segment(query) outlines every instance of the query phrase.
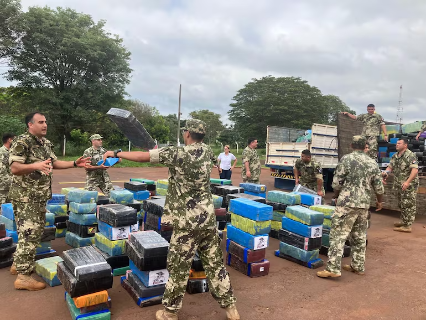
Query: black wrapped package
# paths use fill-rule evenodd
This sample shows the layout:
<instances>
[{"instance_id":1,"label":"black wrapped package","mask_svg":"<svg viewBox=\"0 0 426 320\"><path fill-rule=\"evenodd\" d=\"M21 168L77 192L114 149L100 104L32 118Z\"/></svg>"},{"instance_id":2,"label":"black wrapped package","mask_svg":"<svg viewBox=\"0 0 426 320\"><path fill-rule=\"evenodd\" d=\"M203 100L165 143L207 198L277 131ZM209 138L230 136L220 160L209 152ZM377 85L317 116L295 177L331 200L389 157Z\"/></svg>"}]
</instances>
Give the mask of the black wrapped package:
<instances>
[{"instance_id":1,"label":"black wrapped package","mask_svg":"<svg viewBox=\"0 0 426 320\"><path fill-rule=\"evenodd\" d=\"M150 287L146 287L138 277L138 276L132 272L128 274L128 278L127 279L131 286L137 291L138 295L142 298L152 297L160 295L163 295L165 290L165 284Z\"/></svg>"},{"instance_id":2,"label":"black wrapped package","mask_svg":"<svg viewBox=\"0 0 426 320\"><path fill-rule=\"evenodd\" d=\"M59 223L55 223L56 230L57 229L66 229L67 227L67 222L57 222Z\"/></svg>"},{"instance_id":3,"label":"black wrapped package","mask_svg":"<svg viewBox=\"0 0 426 320\"><path fill-rule=\"evenodd\" d=\"M61 223L65 222L69 220L69 215L65 215L67 216L55 216L54 221L55 225L57 223Z\"/></svg>"},{"instance_id":4,"label":"black wrapped package","mask_svg":"<svg viewBox=\"0 0 426 320\"><path fill-rule=\"evenodd\" d=\"M198 272L199 271L204 271L204 270L201 259L200 258L198 253L197 251L193 259L191 269Z\"/></svg>"},{"instance_id":5,"label":"black wrapped package","mask_svg":"<svg viewBox=\"0 0 426 320\"><path fill-rule=\"evenodd\" d=\"M170 242L173 232L173 230L160 231L158 230L158 226L152 226L148 224L145 224L144 226L144 230L146 231L150 230L155 231L163 238L168 242Z\"/></svg>"},{"instance_id":6,"label":"black wrapped package","mask_svg":"<svg viewBox=\"0 0 426 320\"><path fill-rule=\"evenodd\" d=\"M107 262L111 267L112 270L120 268L128 267L129 265L129 257L126 255L111 256L107 253L100 250L100 249L93 245L94 248L104 257Z\"/></svg>"},{"instance_id":7,"label":"black wrapped package","mask_svg":"<svg viewBox=\"0 0 426 320\"><path fill-rule=\"evenodd\" d=\"M13 243L13 239L10 237L5 237L0 239L0 248L10 247Z\"/></svg>"},{"instance_id":8,"label":"black wrapped package","mask_svg":"<svg viewBox=\"0 0 426 320\"><path fill-rule=\"evenodd\" d=\"M147 271L163 269L167 268L167 255L155 257L145 258L139 253L134 245L130 241L126 241L125 245L126 247L126 253L140 271Z\"/></svg>"},{"instance_id":9,"label":"black wrapped package","mask_svg":"<svg viewBox=\"0 0 426 320\"><path fill-rule=\"evenodd\" d=\"M165 203L165 198L160 198L162 199L158 199L144 200L143 203L143 207L144 211L158 216L162 216L163 214Z\"/></svg>"},{"instance_id":10,"label":"black wrapped package","mask_svg":"<svg viewBox=\"0 0 426 320\"><path fill-rule=\"evenodd\" d=\"M71 232L75 234L76 234L82 238L87 238L94 237L96 232L98 232L98 225L96 224L85 226L87 225L82 225L67 221L67 231Z\"/></svg>"},{"instance_id":11,"label":"black wrapped package","mask_svg":"<svg viewBox=\"0 0 426 320\"><path fill-rule=\"evenodd\" d=\"M64 251L62 257L66 265L71 271L74 275L78 281L83 281L106 277L110 275L112 271L110 265L106 261L102 255L92 246L82 247Z\"/></svg>"},{"instance_id":12,"label":"black wrapped package","mask_svg":"<svg viewBox=\"0 0 426 320\"><path fill-rule=\"evenodd\" d=\"M145 220L145 224L155 228L154 230L157 231L168 231L173 230L173 226L170 224L166 224L161 222L161 216L156 215L149 212L147 212L145 213L146 217ZM152 230L154 229L150 229L148 230Z\"/></svg>"},{"instance_id":13,"label":"black wrapped package","mask_svg":"<svg viewBox=\"0 0 426 320\"><path fill-rule=\"evenodd\" d=\"M209 291L207 279L189 279L187 285L187 291L189 294L204 293Z\"/></svg>"},{"instance_id":14,"label":"black wrapped package","mask_svg":"<svg viewBox=\"0 0 426 320\"><path fill-rule=\"evenodd\" d=\"M296 247L307 251L311 251L316 249L320 249L322 244L322 239L321 237L317 238L308 238L295 233L290 232L284 229L280 229L279 232L279 240L286 243Z\"/></svg>"},{"instance_id":15,"label":"black wrapped package","mask_svg":"<svg viewBox=\"0 0 426 320\"><path fill-rule=\"evenodd\" d=\"M161 304L163 295L151 297L145 298L140 297L138 293L135 288L132 287L128 280L124 279L121 283L122 287L127 291L135 302L140 308L144 307Z\"/></svg>"},{"instance_id":16,"label":"black wrapped package","mask_svg":"<svg viewBox=\"0 0 426 320\"><path fill-rule=\"evenodd\" d=\"M124 183L124 188L128 190L137 192L138 191L142 191L147 190L147 184L145 183L140 182L136 181L130 181Z\"/></svg>"},{"instance_id":17,"label":"black wrapped package","mask_svg":"<svg viewBox=\"0 0 426 320\"><path fill-rule=\"evenodd\" d=\"M227 194L225 198L226 200L225 202L226 206L229 206L229 203L231 199L242 198L262 203L266 203L266 199L262 197L250 195L251 194L239 193L233 193L231 194Z\"/></svg>"},{"instance_id":18,"label":"black wrapped package","mask_svg":"<svg viewBox=\"0 0 426 320\"><path fill-rule=\"evenodd\" d=\"M125 110L116 108L111 108L107 113L111 120L116 124L119 129L127 138L134 145L140 148L147 149L153 149L156 145L154 141L150 135L143 126L130 111Z\"/></svg>"},{"instance_id":19,"label":"black wrapped package","mask_svg":"<svg viewBox=\"0 0 426 320\"><path fill-rule=\"evenodd\" d=\"M77 281L77 280L71 270L67 268L64 262L59 262L57 265L57 275L59 279L63 285L65 290L70 296L72 298L94 293L112 288L113 282L113 278L112 274L106 277L98 278L86 281Z\"/></svg>"},{"instance_id":20,"label":"black wrapped package","mask_svg":"<svg viewBox=\"0 0 426 320\"><path fill-rule=\"evenodd\" d=\"M56 227L54 226L52 227L45 227L41 239L40 243L41 242L46 242L55 240L56 234Z\"/></svg>"},{"instance_id":21,"label":"black wrapped package","mask_svg":"<svg viewBox=\"0 0 426 320\"><path fill-rule=\"evenodd\" d=\"M219 186L215 186L215 194L221 196L225 198L227 194L244 193L244 189L240 187L227 185L217 185Z\"/></svg>"},{"instance_id":22,"label":"black wrapped package","mask_svg":"<svg viewBox=\"0 0 426 320\"><path fill-rule=\"evenodd\" d=\"M117 204L108 204L110 205L99 206L99 214L98 219L103 222L107 223L113 227L129 226L137 223L137 213L136 209L129 207L125 205Z\"/></svg>"},{"instance_id":23,"label":"black wrapped package","mask_svg":"<svg viewBox=\"0 0 426 320\"><path fill-rule=\"evenodd\" d=\"M129 241L135 246L136 250L140 253L142 257L146 258L167 256L169 247L169 243L156 232L148 231L142 231L138 232L130 233Z\"/></svg>"},{"instance_id":24,"label":"black wrapped package","mask_svg":"<svg viewBox=\"0 0 426 320\"><path fill-rule=\"evenodd\" d=\"M266 200L266 204L272 206L274 211L285 211L287 206L288 205L282 204L284 203L279 203Z\"/></svg>"},{"instance_id":25,"label":"black wrapped package","mask_svg":"<svg viewBox=\"0 0 426 320\"><path fill-rule=\"evenodd\" d=\"M11 243L13 244L7 247L0 248L0 259L2 259L6 257L9 258L16 250L16 244Z\"/></svg>"},{"instance_id":26,"label":"black wrapped package","mask_svg":"<svg viewBox=\"0 0 426 320\"><path fill-rule=\"evenodd\" d=\"M131 203L125 205L128 206L134 209L138 212L140 212L141 211L143 206L142 202L140 202L135 200Z\"/></svg>"},{"instance_id":27,"label":"black wrapped package","mask_svg":"<svg viewBox=\"0 0 426 320\"><path fill-rule=\"evenodd\" d=\"M110 201L109 197L102 195L100 195L98 196L97 205L105 205L110 203Z\"/></svg>"},{"instance_id":28,"label":"black wrapped package","mask_svg":"<svg viewBox=\"0 0 426 320\"><path fill-rule=\"evenodd\" d=\"M0 260L0 269L4 268L9 267L13 264L13 255L11 256Z\"/></svg>"}]
</instances>

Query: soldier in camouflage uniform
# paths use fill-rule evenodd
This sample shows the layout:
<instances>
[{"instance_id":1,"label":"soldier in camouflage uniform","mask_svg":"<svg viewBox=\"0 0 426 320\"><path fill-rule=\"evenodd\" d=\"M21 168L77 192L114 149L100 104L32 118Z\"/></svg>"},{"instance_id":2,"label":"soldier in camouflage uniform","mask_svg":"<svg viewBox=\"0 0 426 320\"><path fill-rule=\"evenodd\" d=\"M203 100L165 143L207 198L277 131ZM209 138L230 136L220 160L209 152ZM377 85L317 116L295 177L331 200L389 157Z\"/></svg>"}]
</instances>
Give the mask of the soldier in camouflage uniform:
<instances>
[{"instance_id":1,"label":"soldier in camouflage uniform","mask_svg":"<svg viewBox=\"0 0 426 320\"><path fill-rule=\"evenodd\" d=\"M301 159L297 159L295 165L293 169L294 170L295 184L298 185L299 183L303 186L317 192L318 195L322 197L325 195L325 192L323 184L323 180L321 164L316 161L312 160L311 155L311 151L307 150L302 151Z\"/></svg>"},{"instance_id":2,"label":"soldier in camouflage uniform","mask_svg":"<svg viewBox=\"0 0 426 320\"><path fill-rule=\"evenodd\" d=\"M106 151L102 146L102 136L98 134L95 134L90 137L93 146L85 150L83 156L84 158L89 157L91 158L91 167L86 169L86 181L85 190L96 191L98 187L105 195L105 196L109 197L111 189L113 191L113 186L111 181L109 175L106 170L110 168L103 165L99 166L97 164L103 157Z\"/></svg>"},{"instance_id":3,"label":"soldier in camouflage uniform","mask_svg":"<svg viewBox=\"0 0 426 320\"><path fill-rule=\"evenodd\" d=\"M9 199L12 203L14 211L18 234L18 241L16 251L14 255L14 264L10 270L11 274L19 274L14 284L16 289L23 289L32 291L44 289L45 283L37 281L30 276L34 268L34 263L36 248L39 244L45 227L46 201L52 197L51 186L52 169L62 169L86 166L87 159L80 158L75 161L58 161L54 153L52 143L44 138L47 132L47 125L45 116L40 113L32 113L25 117L28 131L14 139L10 148L9 159L10 168L13 175L9 193Z\"/></svg>"},{"instance_id":4,"label":"soldier in camouflage uniform","mask_svg":"<svg viewBox=\"0 0 426 320\"><path fill-rule=\"evenodd\" d=\"M11 133L5 133L2 138L3 145L0 149L0 204L6 203L9 190L11 182L12 176L9 165L9 151L12 141L15 137L15 135Z\"/></svg>"},{"instance_id":5,"label":"soldier in camouflage uniform","mask_svg":"<svg viewBox=\"0 0 426 320\"><path fill-rule=\"evenodd\" d=\"M358 117L347 112L343 112L343 114L347 115L351 118L360 121L364 123L362 134L366 139L366 140L369 145L369 150L368 155L373 159L377 161L378 151L378 145L377 138L380 134L380 127L383 131L385 141L388 141L388 138L385 123L382 116L379 114L375 113L375 108L374 104L369 104L367 107L367 112L369 113L359 115Z\"/></svg>"},{"instance_id":6,"label":"soldier in camouflage uniform","mask_svg":"<svg viewBox=\"0 0 426 320\"><path fill-rule=\"evenodd\" d=\"M419 140L419 138L426 130L426 121L424 121L420 130L417 136L416 135L416 140ZM425 144L426 146L426 142L425 140Z\"/></svg>"},{"instance_id":7,"label":"soldier in camouflage uniform","mask_svg":"<svg viewBox=\"0 0 426 320\"><path fill-rule=\"evenodd\" d=\"M169 186L162 221L173 225L173 233L170 243L168 258L168 270L170 275L163 298L164 309L157 312L156 319L161 320L173 320L178 319L177 313L181 308L184 295L186 288L192 261L197 250L201 259L207 275L209 289L213 296L225 310L229 320L236 320L240 318L235 306L236 300L231 286L230 279L223 262L223 255L220 245L220 239L217 231L212 197L210 189L210 176L213 163L216 159L210 147L202 142L206 132L204 122L195 119L187 120L183 133L185 147L167 147L146 152L133 152L109 151L104 155L104 159L118 155L124 159L142 162L161 163L169 167Z\"/></svg>"},{"instance_id":8,"label":"soldier in camouflage uniform","mask_svg":"<svg viewBox=\"0 0 426 320\"><path fill-rule=\"evenodd\" d=\"M365 260L366 238L368 211L373 190L377 196L377 211L382 209L382 200L384 189L380 170L375 162L364 153L366 143L366 139L362 136L354 136L352 144L353 152L343 157L337 166L332 184L337 200L335 212L332 217L332 223L330 233L330 245L328 253L328 261L326 269L317 273L318 276L324 278L341 276L341 263L345 241L350 235L352 239L351 244L351 252L352 260L350 265L344 265L342 269L361 275L365 274Z\"/></svg>"},{"instance_id":9,"label":"soldier in camouflage uniform","mask_svg":"<svg viewBox=\"0 0 426 320\"><path fill-rule=\"evenodd\" d=\"M408 143L406 139L399 139L396 145L397 152L392 157L389 165L383 174L385 180L390 172L394 172L394 179L393 188L397 196L399 207L401 210L401 222L397 222L393 225L395 226L394 231L411 233L411 226L415 219L416 211L416 202L417 190L419 185L418 170L418 161L416 156L412 151L408 150Z\"/></svg>"},{"instance_id":10,"label":"soldier in camouflage uniform","mask_svg":"<svg viewBox=\"0 0 426 320\"><path fill-rule=\"evenodd\" d=\"M243 159L242 160L243 165L241 175L242 175L242 179L244 183L253 183L260 184L261 164L256 149L259 142L254 138L248 138L248 146L244 150L242 154Z\"/></svg>"}]
</instances>

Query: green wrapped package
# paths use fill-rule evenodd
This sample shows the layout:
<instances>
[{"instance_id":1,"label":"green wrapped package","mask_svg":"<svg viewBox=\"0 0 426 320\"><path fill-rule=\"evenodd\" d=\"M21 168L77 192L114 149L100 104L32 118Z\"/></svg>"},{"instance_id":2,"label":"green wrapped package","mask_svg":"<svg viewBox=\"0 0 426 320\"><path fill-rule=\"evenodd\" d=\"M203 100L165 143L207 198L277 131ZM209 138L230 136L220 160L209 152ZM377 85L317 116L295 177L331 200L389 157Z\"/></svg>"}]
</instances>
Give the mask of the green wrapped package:
<instances>
[{"instance_id":1,"label":"green wrapped package","mask_svg":"<svg viewBox=\"0 0 426 320\"><path fill-rule=\"evenodd\" d=\"M270 232L271 228L271 220L263 221L255 221L241 216L231 212L231 217L232 225L241 230L252 235L262 235L267 234Z\"/></svg>"},{"instance_id":2,"label":"green wrapped package","mask_svg":"<svg viewBox=\"0 0 426 320\"><path fill-rule=\"evenodd\" d=\"M154 185L155 183L155 181L147 179L141 178L131 178L130 181L135 181L147 184L148 185Z\"/></svg>"},{"instance_id":3,"label":"green wrapped package","mask_svg":"<svg viewBox=\"0 0 426 320\"><path fill-rule=\"evenodd\" d=\"M323 226L324 229L331 229L331 219L324 219Z\"/></svg>"},{"instance_id":4,"label":"green wrapped package","mask_svg":"<svg viewBox=\"0 0 426 320\"><path fill-rule=\"evenodd\" d=\"M324 216L324 214L320 212L311 210L305 207L301 206L287 206L285 213L286 217L298 222L311 226L314 225L319 225L323 224Z\"/></svg>"},{"instance_id":5,"label":"green wrapped package","mask_svg":"<svg viewBox=\"0 0 426 320\"><path fill-rule=\"evenodd\" d=\"M275 221L279 221L281 224L282 220L282 216L283 217L285 216L285 212L277 211L273 211L273 215L272 220Z\"/></svg>"},{"instance_id":6,"label":"green wrapped package","mask_svg":"<svg viewBox=\"0 0 426 320\"><path fill-rule=\"evenodd\" d=\"M62 188L61 190L61 194L68 195L69 192L74 189L78 189L74 187L65 187L67 188Z\"/></svg>"},{"instance_id":7,"label":"green wrapped package","mask_svg":"<svg viewBox=\"0 0 426 320\"><path fill-rule=\"evenodd\" d=\"M109 310L107 309L103 311L96 313L81 314L80 309L76 307L74 302L73 300L67 292L66 295L66 302L72 318L74 320L80 319L89 320L110 320L111 318L111 314Z\"/></svg>"},{"instance_id":8,"label":"green wrapped package","mask_svg":"<svg viewBox=\"0 0 426 320\"><path fill-rule=\"evenodd\" d=\"M47 284L52 287L61 285L61 283L58 278L57 275L57 263L63 261L62 257L57 256L53 256L55 257L46 258L36 261L35 265L35 269L36 273L44 279Z\"/></svg>"},{"instance_id":9,"label":"green wrapped package","mask_svg":"<svg viewBox=\"0 0 426 320\"><path fill-rule=\"evenodd\" d=\"M166 189L167 191L168 187L168 180L157 180L156 184L157 186L157 191L160 187L162 189Z\"/></svg>"},{"instance_id":10,"label":"green wrapped package","mask_svg":"<svg viewBox=\"0 0 426 320\"><path fill-rule=\"evenodd\" d=\"M330 245L330 241L329 234L323 233L322 238L322 246L329 247Z\"/></svg>"},{"instance_id":11,"label":"green wrapped package","mask_svg":"<svg viewBox=\"0 0 426 320\"><path fill-rule=\"evenodd\" d=\"M223 179L219 179L211 178L210 181L210 183L215 184L228 185L232 185L232 181L231 180Z\"/></svg>"},{"instance_id":12,"label":"green wrapped package","mask_svg":"<svg viewBox=\"0 0 426 320\"><path fill-rule=\"evenodd\" d=\"M271 229L274 230L280 230L282 227L282 222L280 221L276 221L272 220L271 223Z\"/></svg>"},{"instance_id":13,"label":"green wrapped package","mask_svg":"<svg viewBox=\"0 0 426 320\"><path fill-rule=\"evenodd\" d=\"M212 194L214 195L212 195L214 208L217 209L221 208L223 203L223 197L216 195Z\"/></svg>"},{"instance_id":14,"label":"green wrapped package","mask_svg":"<svg viewBox=\"0 0 426 320\"><path fill-rule=\"evenodd\" d=\"M267 200L268 200L272 202L282 203L288 205L294 205L301 204L301 198L300 194L295 193L291 192L289 193L281 191L275 190L273 190L268 192L267 196Z\"/></svg>"},{"instance_id":15,"label":"green wrapped package","mask_svg":"<svg viewBox=\"0 0 426 320\"><path fill-rule=\"evenodd\" d=\"M315 211L323 213L325 219L331 219L332 216L336 208L335 206L325 205L313 205L315 206L310 206L309 209Z\"/></svg>"},{"instance_id":16,"label":"green wrapped package","mask_svg":"<svg viewBox=\"0 0 426 320\"><path fill-rule=\"evenodd\" d=\"M156 194L162 196L166 196L167 194L167 189L163 189L159 188L160 189L156 189Z\"/></svg>"},{"instance_id":17,"label":"green wrapped package","mask_svg":"<svg viewBox=\"0 0 426 320\"><path fill-rule=\"evenodd\" d=\"M96 247L97 247L104 252L108 253L111 256L116 256L125 254L125 244L126 240L113 240L115 241L110 240L101 233L99 232L95 234L95 243Z\"/></svg>"}]
</instances>

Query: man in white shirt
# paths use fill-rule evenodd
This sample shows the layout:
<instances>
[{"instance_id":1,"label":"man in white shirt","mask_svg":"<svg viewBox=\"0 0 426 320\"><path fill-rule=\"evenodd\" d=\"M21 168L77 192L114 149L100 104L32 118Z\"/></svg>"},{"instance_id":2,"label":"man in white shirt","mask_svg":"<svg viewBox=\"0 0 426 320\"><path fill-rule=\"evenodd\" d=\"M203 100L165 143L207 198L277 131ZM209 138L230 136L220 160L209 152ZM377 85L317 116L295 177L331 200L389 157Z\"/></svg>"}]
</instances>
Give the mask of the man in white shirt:
<instances>
[{"instance_id":1,"label":"man in white shirt","mask_svg":"<svg viewBox=\"0 0 426 320\"><path fill-rule=\"evenodd\" d=\"M237 162L237 158L231 153L230 154L230 149L229 145L225 145L224 150L224 152L219 154L218 159L218 165L220 177L220 179L225 179L229 180L231 179L232 171L234 168ZM234 161L233 165L231 165L232 161Z\"/></svg>"}]
</instances>

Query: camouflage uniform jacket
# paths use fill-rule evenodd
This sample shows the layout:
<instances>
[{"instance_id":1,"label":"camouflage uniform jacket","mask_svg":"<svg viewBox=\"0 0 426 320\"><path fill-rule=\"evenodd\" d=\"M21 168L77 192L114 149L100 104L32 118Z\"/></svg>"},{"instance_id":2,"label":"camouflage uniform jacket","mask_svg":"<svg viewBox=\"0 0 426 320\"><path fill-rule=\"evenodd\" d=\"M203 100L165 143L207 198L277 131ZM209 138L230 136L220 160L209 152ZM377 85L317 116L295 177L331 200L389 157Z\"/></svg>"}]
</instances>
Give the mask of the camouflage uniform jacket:
<instances>
[{"instance_id":1,"label":"camouflage uniform jacket","mask_svg":"<svg viewBox=\"0 0 426 320\"><path fill-rule=\"evenodd\" d=\"M426 130L426 121L424 122L423 123L420 131L423 132L425 132Z\"/></svg>"},{"instance_id":2,"label":"camouflage uniform jacket","mask_svg":"<svg viewBox=\"0 0 426 320\"><path fill-rule=\"evenodd\" d=\"M242 166L242 177L244 181L244 179L255 180L259 180L261 171L261 164L256 150L251 148L248 145L244 150L242 154L243 159L242 160L243 165ZM251 178L247 178L246 173L245 162L249 162L249 169L251 174Z\"/></svg>"},{"instance_id":3,"label":"camouflage uniform jacket","mask_svg":"<svg viewBox=\"0 0 426 320\"><path fill-rule=\"evenodd\" d=\"M356 208L369 208L370 205L372 190L377 194L384 194L384 188L381 175L381 172L376 162L362 151L355 151L341 158L334 175L332 186L334 190L341 190L337 202L337 206Z\"/></svg>"},{"instance_id":4,"label":"camouflage uniform jacket","mask_svg":"<svg viewBox=\"0 0 426 320\"><path fill-rule=\"evenodd\" d=\"M18 176L13 174L9 195L9 199L21 202L45 202L50 199L52 194L51 189L51 184L52 172L47 175L37 171L35 171L29 174ZM30 164L43 161L51 158L55 162L57 159L53 151L53 144L48 140L44 138L40 139L28 132L27 132L14 139L14 140L9 151L9 163L11 166L14 161L23 164Z\"/></svg>"},{"instance_id":5,"label":"camouflage uniform jacket","mask_svg":"<svg viewBox=\"0 0 426 320\"><path fill-rule=\"evenodd\" d=\"M299 171L300 177L300 183L303 185L311 185L317 182L318 179L323 179L322 172L321 164L313 160L312 159L309 163L305 163L302 159L297 159L294 167Z\"/></svg>"},{"instance_id":6,"label":"camouflage uniform jacket","mask_svg":"<svg viewBox=\"0 0 426 320\"><path fill-rule=\"evenodd\" d=\"M182 147L166 147L159 149L150 150L150 161L153 163L160 163L166 165L169 169L168 183L169 183L164 211L164 222L173 224L174 228L192 230L203 230L216 228L215 214L210 186L210 177L212 166L216 159L213 152L210 147L203 143L195 143Z\"/></svg>"},{"instance_id":7,"label":"camouflage uniform jacket","mask_svg":"<svg viewBox=\"0 0 426 320\"><path fill-rule=\"evenodd\" d=\"M409 177L413 168L418 168L418 161L416 155L411 151L407 149L400 157L396 152L392 157L390 162L390 166L394 175L394 181L393 188L400 188L401 186ZM410 184L409 189L417 189L419 182L418 174L414 180Z\"/></svg>"},{"instance_id":8,"label":"camouflage uniform jacket","mask_svg":"<svg viewBox=\"0 0 426 320\"><path fill-rule=\"evenodd\" d=\"M357 117L357 120L363 122L364 124L363 128L362 135L366 137L376 137L380 135L381 124L382 125L386 124L385 123L381 115L380 115L376 113L369 115L371 114L365 113L367 114L362 114Z\"/></svg>"},{"instance_id":9,"label":"camouflage uniform jacket","mask_svg":"<svg viewBox=\"0 0 426 320\"><path fill-rule=\"evenodd\" d=\"M9 190L12 178L12 175L10 170L9 161L9 150L4 146L3 145L0 149L0 190Z\"/></svg>"},{"instance_id":10,"label":"camouflage uniform jacket","mask_svg":"<svg viewBox=\"0 0 426 320\"><path fill-rule=\"evenodd\" d=\"M84 151L83 156L84 158L88 157L92 157L90 163L92 166L96 166L99 161L103 159L103 155L108 151L102 147L101 146L98 150L92 146ZM104 175L108 175L107 171L102 169L96 169L98 170L86 171L86 179L94 179L103 177Z\"/></svg>"}]
</instances>

